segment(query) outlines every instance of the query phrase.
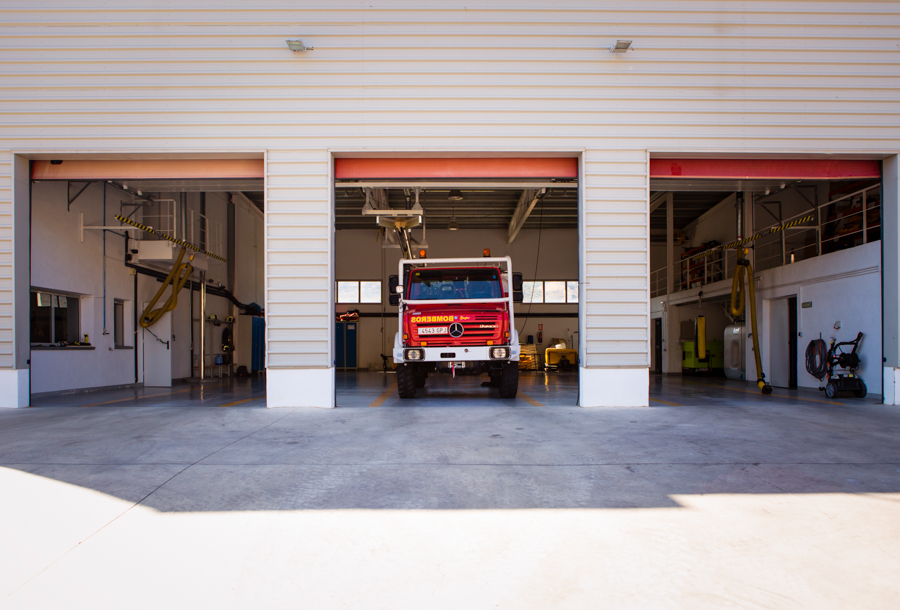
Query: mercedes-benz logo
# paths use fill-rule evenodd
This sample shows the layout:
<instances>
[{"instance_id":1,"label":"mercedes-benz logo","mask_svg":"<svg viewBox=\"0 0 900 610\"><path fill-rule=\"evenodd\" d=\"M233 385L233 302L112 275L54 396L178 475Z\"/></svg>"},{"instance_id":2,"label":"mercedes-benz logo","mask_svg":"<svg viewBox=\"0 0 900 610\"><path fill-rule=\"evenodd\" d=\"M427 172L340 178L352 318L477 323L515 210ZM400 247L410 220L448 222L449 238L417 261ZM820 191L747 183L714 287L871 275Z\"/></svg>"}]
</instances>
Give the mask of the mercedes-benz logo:
<instances>
[{"instance_id":1,"label":"mercedes-benz logo","mask_svg":"<svg viewBox=\"0 0 900 610\"><path fill-rule=\"evenodd\" d=\"M449 333L452 338L457 338L461 337L464 333L464 328L462 324L458 323L452 323L449 328Z\"/></svg>"}]
</instances>

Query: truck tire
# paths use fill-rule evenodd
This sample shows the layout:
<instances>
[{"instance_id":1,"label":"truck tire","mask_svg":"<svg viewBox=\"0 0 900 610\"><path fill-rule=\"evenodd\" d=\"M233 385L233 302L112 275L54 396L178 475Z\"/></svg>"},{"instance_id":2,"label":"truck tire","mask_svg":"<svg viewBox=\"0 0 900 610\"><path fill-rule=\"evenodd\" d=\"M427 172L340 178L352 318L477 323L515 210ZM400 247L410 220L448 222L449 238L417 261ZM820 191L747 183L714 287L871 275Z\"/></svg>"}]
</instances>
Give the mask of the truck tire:
<instances>
[{"instance_id":1,"label":"truck tire","mask_svg":"<svg viewBox=\"0 0 900 610\"><path fill-rule=\"evenodd\" d=\"M402 364L397 367L397 372L398 394L401 399L411 399L415 397L417 384L415 371L413 367L407 364Z\"/></svg>"},{"instance_id":2,"label":"truck tire","mask_svg":"<svg viewBox=\"0 0 900 610\"><path fill-rule=\"evenodd\" d=\"M518 382L519 375L518 362L510 362L505 365L501 374L500 383L500 397L506 399L511 398L515 398L517 394Z\"/></svg>"}]
</instances>

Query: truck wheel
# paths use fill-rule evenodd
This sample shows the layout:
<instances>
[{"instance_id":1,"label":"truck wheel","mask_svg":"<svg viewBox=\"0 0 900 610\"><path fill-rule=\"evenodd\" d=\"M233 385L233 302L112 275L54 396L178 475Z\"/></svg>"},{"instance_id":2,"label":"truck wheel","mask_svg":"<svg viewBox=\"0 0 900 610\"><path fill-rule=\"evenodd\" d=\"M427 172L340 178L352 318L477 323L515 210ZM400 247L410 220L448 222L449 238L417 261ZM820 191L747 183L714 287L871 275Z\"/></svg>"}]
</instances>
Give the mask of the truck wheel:
<instances>
[{"instance_id":1,"label":"truck wheel","mask_svg":"<svg viewBox=\"0 0 900 610\"><path fill-rule=\"evenodd\" d=\"M859 388L854 391L854 395L858 398L864 398L867 394L867 388L865 384L861 378L859 381Z\"/></svg>"},{"instance_id":2,"label":"truck wheel","mask_svg":"<svg viewBox=\"0 0 900 610\"><path fill-rule=\"evenodd\" d=\"M415 397L417 384L415 372L412 366L406 364L402 364L397 367L397 372L398 394L401 399L411 399Z\"/></svg>"},{"instance_id":3,"label":"truck wheel","mask_svg":"<svg viewBox=\"0 0 900 610\"><path fill-rule=\"evenodd\" d=\"M517 394L518 381L519 375L518 362L509 362L504 367L501 374L500 383L500 398L515 398Z\"/></svg>"}]
</instances>

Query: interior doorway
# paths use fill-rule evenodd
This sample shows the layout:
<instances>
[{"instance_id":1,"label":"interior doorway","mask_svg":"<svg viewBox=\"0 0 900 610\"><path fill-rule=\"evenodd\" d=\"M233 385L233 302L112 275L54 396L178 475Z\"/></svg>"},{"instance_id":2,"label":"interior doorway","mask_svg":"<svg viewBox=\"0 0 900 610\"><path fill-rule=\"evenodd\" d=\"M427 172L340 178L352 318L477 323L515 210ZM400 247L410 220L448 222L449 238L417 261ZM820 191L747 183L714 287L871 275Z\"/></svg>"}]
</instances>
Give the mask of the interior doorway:
<instances>
[{"instance_id":1,"label":"interior doorway","mask_svg":"<svg viewBox=\"0 0 900 610\"><path fill-rule=\"evenodd\" d=\"M653 335L654 339L653 354L653 372L661 374L663 370L662 365L663 352L662 347L663 343L662 330L662 318L655 318L653 321Z\"/></svg>"},{"instance_id":2,"label":"interior doorway","mask_svg":"<svg viewBox=\"0 0 900 610\"><path fill-rule=\"evenodd\" d=\"M770 368L770 382L772 386L784 388L797 388L797 297L791 297L771 300L770 305L770 327L769 338L771 367Z\"/></svg>"}]
</instances>

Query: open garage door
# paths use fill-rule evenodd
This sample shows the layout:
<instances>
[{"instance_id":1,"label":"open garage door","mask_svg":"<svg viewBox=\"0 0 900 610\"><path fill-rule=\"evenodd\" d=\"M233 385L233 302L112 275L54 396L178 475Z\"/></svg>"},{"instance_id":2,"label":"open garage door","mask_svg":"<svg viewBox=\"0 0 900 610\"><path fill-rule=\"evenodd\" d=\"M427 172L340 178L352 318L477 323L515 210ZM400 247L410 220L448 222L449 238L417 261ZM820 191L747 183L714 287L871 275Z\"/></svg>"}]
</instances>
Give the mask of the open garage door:
<instances>
[{"instance_id":1,"label":"open garage door","mask_svg":"<svg viewBox=\"0 0 900 610\"><path fill-rule=\"evenodd\" d=\"M775 390L811 391L810 400L822 397L814 390L825 384L805 370L804 352L810 340L821 336L848 342L863 332L862 365L854 372L878 392L881 385L881 302L872 296L881 293L881 161L852 159L650 159L651 260L651 317L659 319L663 331L651 338L657 360L651 370L661 370L677 377L651 376L651 396L677 405L689 399L681 376L703 376L719 385L737 384L744 392L758 379L748 312L735 316L730 307L732 283L740 258L750 261L755 272L759 351L762 370ZM705 343L705 357L700 358L700 343Z\"/></svg>"},{"instance_id":2,"label":"open garage door","mask_svg":"<svg viewBox=\"0 0 900 610\"><path fill-rule=\"evenodd\" d=\"M569 157L528 157L516 158L335 158L335 365L337 369L336 401L339 406L450 406L496 404L539 405L575 405L577 401L578 329L578 159ZM502 399L501 378L470 355L478 347L473 344L438 350L439 361L417 376L414 400L400 399L397 369L408 364L395 361L395 336L403 324L399 308L390 304L390 276L401 276L397 265L406 246L390 218L412 218L408 253L422 265L433 259L470 259L466 264L440 263L437 268L466 266L489 267L503 263L478 263L487 250L492 258L509 256L513 271L523 275L523 302L513 305L513 329L521 351L516 364L520 386L515 399ZM423 290L471 289L473 298L481 294L461 277L431 279ZM492 319L463 329L470 337L495 331L501 334L490 347L503 347L501 322ZM405 348L418 349L445 343L442 336L415 334L399 339ZM449 304L440 316L454 316L461 305ZM427 328L432 334L451 330L449 323ZM476 313L497 317L497 311ZM500 304L481 305L496 309Z\"/></svg>"},{"instance_id":3,"label":"open garage door","mask_svg":"<svg viewBox=\"0 0 900 610\"><path fill-rule=\"evenodd\" d=\"M264 161L260 159L182 159L106 160L64 159L66 160L36 160L32 162L31 177L35 180L162 180L195 179L264 179Z\"/></svg>"},{"instance_id":4,"label":"open garage door","mask_svg":"<svg viewBox=\"0 0 900 610\"><path fill-rule=\"evenodd\" d=\"M147 404L151 397L169 394L144 388L170 388L185 405L235 402L235 393L247 398L237 402L264 404L264 263L264 184L262 159L65 159L31 162L31 390L36 404L54 404L60 394L91 390L92 394L68 400L68 404L121 403Z\"/></svg>"}]
</instances>

